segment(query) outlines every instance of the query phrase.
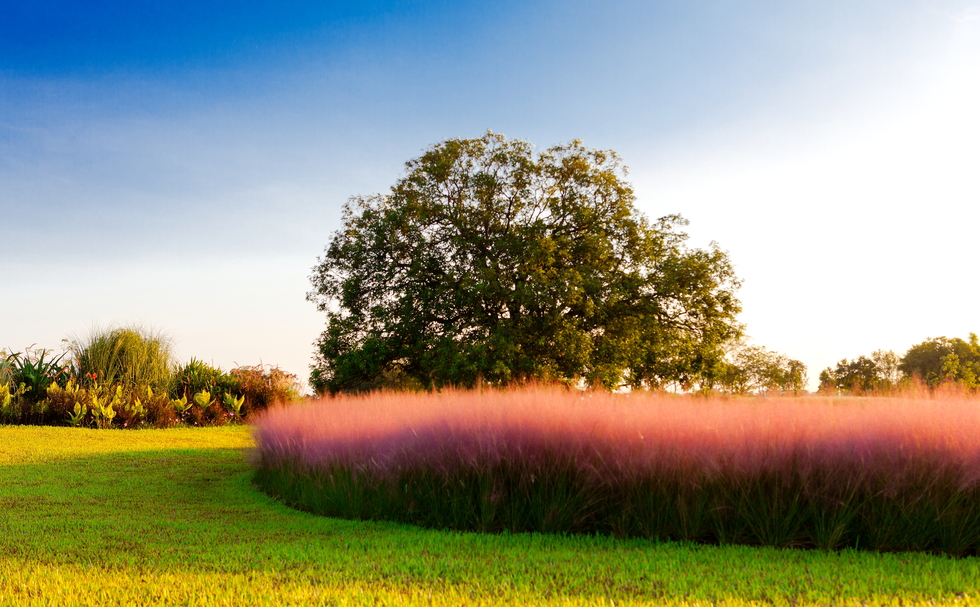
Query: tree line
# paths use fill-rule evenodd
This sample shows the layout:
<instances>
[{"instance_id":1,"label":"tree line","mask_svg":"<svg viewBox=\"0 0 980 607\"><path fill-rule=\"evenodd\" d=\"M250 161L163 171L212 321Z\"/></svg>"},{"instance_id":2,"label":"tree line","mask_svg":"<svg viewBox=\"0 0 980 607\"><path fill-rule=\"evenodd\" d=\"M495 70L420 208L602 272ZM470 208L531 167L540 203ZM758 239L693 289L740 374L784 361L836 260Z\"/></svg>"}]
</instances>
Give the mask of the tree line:
<instances>
[{"instance_id":1,"label":"tree line","mask_svg":"<svg viewBox=\"0 0 980 607\"><path fill-rule=\"evenodd\" d=\"M931 338L913 346L901 357L891 350L880 350L849 360L844 358L833 367L824 368L819 377L821 392L846 393L886 393L914 381L920 381L932 389L944 384L955 384L967 389L980 388L980 343L976 334L970 332L968 340L944 337Z\"/></svg>"}]
</instances>

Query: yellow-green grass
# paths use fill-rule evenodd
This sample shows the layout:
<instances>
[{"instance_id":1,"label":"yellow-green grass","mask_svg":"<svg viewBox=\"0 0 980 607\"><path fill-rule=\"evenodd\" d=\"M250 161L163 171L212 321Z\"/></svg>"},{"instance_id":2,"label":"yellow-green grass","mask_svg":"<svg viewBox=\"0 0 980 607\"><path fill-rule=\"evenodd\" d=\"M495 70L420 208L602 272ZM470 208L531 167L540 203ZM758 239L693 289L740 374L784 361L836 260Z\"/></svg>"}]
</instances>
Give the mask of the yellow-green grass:
<instances>
[{"instance_id":1,"label":"yellow-green grass","mask_svg":"<svg viewBox=\"0 0 980 607\"><path fill-rule=\"evenodd\" d=\"M980 604L980 560L937 557L924 554L880 554L846 551L840 553L667 543L595 537L528 535L485 535L427 530L390 523L333 520L291 510L269 499L252 486L248 452L253 443L247 427L128 431L40 427L1 427L0 432L0 605L267 605L696 604L892 604L937 603Z\"/></svg>"}]
</instances>

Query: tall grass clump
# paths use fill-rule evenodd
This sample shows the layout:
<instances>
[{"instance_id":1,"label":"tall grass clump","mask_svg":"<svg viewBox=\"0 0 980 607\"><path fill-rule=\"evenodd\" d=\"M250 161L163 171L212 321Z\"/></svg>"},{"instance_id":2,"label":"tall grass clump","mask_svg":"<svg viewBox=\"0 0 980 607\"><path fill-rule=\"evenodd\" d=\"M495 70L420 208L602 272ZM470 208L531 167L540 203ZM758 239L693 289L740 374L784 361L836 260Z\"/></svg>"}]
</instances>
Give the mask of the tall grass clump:
<instances>
[{"instance_id":1,"label":"tall grass clump","mask_svg":"<svg viewBox=\"0 0 980 607\"><path fill-rule=\"evenodd\" d=\"M980 545L980 400L956 394L884 399L801 397L732 399L641 394L625 395L530 389L518 391L448 392L437 394L376 393L364 396L346 396L265 412L256 424L256 481L265 491L299 508L333 517L394 520L430 527L485 531L596 533L704 542L835 549L847 546L877 550L920 550L959 555L976 554Z\"/></svg>"},{"instance_id":2,"label":"tall grass clump","mask_svg":"<svg viewBox=\"0 0 980 607\"><path fill-rule=\"evenodd\" d=\"M173 372L172 340L165 334L136 326L94 330L87 339L73 344L72 349L77 360L79 376L107 384L120 384L128 387L149 386L155 390L165 391L169 389Z\"/></svg>"}]
</instances>

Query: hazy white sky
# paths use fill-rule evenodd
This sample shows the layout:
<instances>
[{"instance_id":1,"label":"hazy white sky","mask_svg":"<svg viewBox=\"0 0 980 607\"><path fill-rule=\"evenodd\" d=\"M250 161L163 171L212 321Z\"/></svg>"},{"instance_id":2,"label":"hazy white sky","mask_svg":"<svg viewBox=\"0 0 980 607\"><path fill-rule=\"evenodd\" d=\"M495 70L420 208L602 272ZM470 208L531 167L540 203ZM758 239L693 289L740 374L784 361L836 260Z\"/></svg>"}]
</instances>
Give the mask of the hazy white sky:
<instances>
[{"instance_id":1,"label":"hazy white sky","mask_svg":"<svg viewBox=\"0 0 980 607\"><path fill-rule=\"evenodd\" d=\"M900 352L928 337L978 332L975 231L980 219L980 7L973 2L602 2L300 2L285 10L273 2L126 3L102 2L0 7L0 348L58 347L63 337L85 334L93 325L140 322L171 333L182 358L193 356L221 365L274 363L305 378L323 319L304 298L311 268L339 222L341 204L351 195L385 191L402 173L403 163L444 138L478 136L489 129L546 146L576 138L623 155L643 211L650 215L683 214L696 245L716 241L729 252L743 280L743 320L755 342L805 361L812 377L838 360L885 348Z\"/></svg>"}]
</instances>

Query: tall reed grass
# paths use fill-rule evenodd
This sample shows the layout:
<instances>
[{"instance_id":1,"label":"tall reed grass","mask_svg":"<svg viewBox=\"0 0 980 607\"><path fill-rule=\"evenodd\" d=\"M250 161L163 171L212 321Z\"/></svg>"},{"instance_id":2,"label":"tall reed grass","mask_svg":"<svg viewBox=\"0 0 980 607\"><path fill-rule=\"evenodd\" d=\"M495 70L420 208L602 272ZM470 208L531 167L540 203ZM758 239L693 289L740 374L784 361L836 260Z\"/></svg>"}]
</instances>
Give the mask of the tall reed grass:
<instances>
[{"instance_id":1,"label":"tall reed grass","mask_svg":"<svg viewBox=\"0 0 980 607\"><path fill-rule=\"evenodd\" d=\"M328 516L358 519L389 519L431 527L486 531L597 533L707 542L832 549L851 546L876 550L919 550L961 555L976 554L980 545L980 400L960 395L878 399L803 397L729 399L638 394L631 396L539 389L515 391L447 392L436 394L379 394L340 397L266 412L257 422L256 482L266 491L296 507Z\"/></svg>"}]
</instances>

